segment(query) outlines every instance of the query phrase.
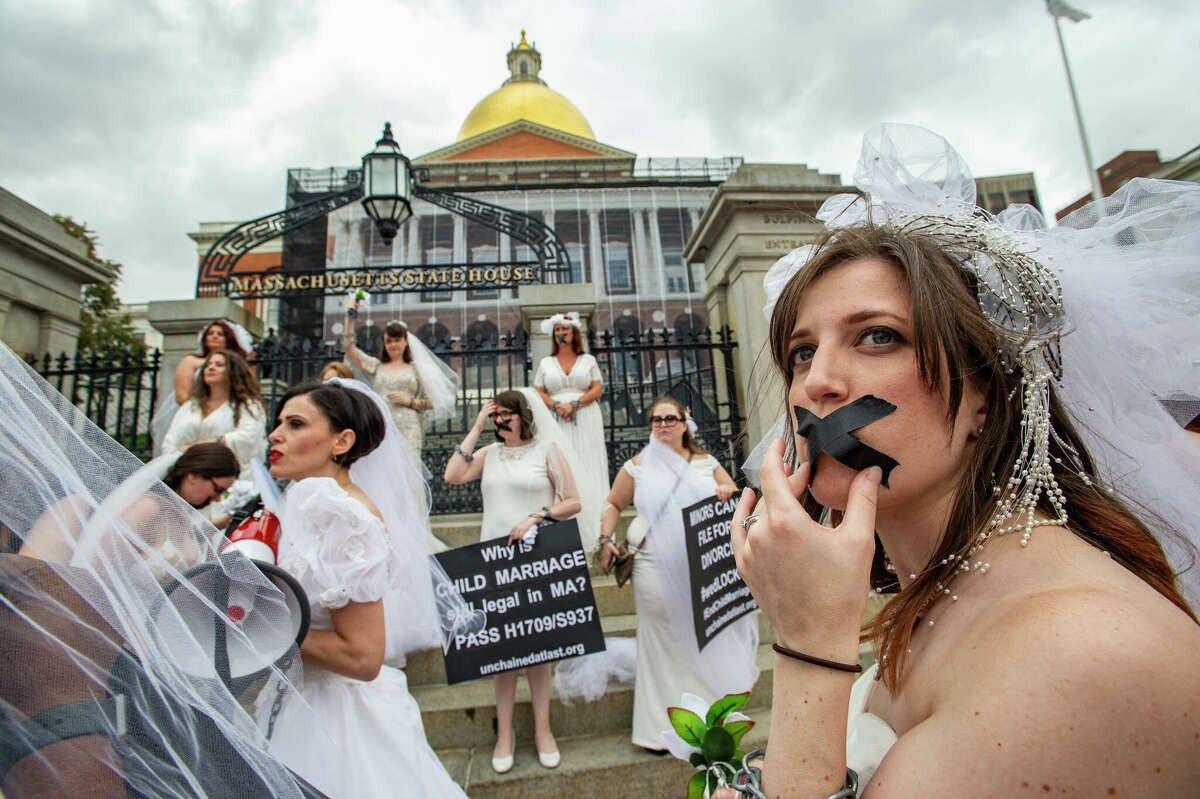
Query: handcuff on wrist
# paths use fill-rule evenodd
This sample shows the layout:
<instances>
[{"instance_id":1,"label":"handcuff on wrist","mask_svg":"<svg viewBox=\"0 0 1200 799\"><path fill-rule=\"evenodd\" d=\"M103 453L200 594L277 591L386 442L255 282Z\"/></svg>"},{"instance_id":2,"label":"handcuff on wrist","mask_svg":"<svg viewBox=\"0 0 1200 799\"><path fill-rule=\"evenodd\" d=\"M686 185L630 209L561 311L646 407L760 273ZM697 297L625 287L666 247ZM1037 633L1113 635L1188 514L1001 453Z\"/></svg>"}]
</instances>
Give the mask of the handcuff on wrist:
<instances>
[{"instance_id":1,"label":"handcuff on wrist","mask_svg":"<svg viewBox=\"0 0 1200 799\"><path fill-rule=\"evenodd\" d=\"M461 445L455 445L454 450L455 452L463 457L466 462L470 463L474 459L474 455L466 452L462 449Z\"/></svg>"},{"instance_id":2,"label":"handcuff on wrist","mask_svg":"<svg viewBox=\"0 0 1200 799\"><path fill-rule=\"evenodd\" d=\"M761 787L761 769L756 766L750 766L751 761L759 759L766 755L766 750L759 749L745 755L743 759L743 766L735 775L730 786L736 791L753 799L767 799ZM827 799L855 799L858 793L859 781L857 773L849 767L846 770L846 780L841 788L828 796Z\"/></svg>"}]
</instances>

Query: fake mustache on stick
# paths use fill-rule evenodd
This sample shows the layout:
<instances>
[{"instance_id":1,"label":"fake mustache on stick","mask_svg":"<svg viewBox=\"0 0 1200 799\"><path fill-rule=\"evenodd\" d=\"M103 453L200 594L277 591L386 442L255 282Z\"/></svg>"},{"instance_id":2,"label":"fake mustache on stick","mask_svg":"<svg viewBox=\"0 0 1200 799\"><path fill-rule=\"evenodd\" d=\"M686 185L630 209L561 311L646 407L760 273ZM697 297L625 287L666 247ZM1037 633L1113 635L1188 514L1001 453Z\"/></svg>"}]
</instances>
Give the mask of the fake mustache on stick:
<instances>
[{"instance_id":1,"label":"fake mustache on stick","mask_svg":"<svg viewBox=\"0 0 1200 799\"><path fill-rule=\"evenodd\" d=\"M559 334L555 336L557 341L561 344L567 343L568 336L565 334Z\"/></svg>"},{"instance_id":2,"label":"fake mustache on stick","mask_svg":"<svg viewBox=\"0 0 1200 799\"><path fill-rule=\"evenodd\" d=\"M897 408L893 404L872 395L864 395L853 402L836 410L822 418L798 406L794 406L798 434L806 439L808 461L811 469L810 478L815 471L818 456L822 451L853 469L860 471L871 466L879 466L882 471L881 484L887 488L890 471L898 465L897 461L865 444L851 435L851 431L857 430L894 412Z\"/></svg>"}]
</instances>

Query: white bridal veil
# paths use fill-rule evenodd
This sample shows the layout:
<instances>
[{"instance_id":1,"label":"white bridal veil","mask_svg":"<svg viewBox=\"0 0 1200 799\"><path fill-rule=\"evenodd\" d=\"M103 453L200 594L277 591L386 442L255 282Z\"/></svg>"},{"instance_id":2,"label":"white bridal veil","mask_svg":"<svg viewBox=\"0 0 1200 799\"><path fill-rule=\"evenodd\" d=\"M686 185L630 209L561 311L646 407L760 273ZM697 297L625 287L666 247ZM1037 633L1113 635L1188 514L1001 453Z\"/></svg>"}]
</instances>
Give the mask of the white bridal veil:
<instances>
[{"instance_id":1,"label":"white bridal veil","mask_svg":"<svg viewBox=\"0 0 1200 799\"><path fill-rule=\"evenodd\" d=\"M145 467L4 347L0 345L0 537L5 545L0 563L0 780L5 796L290 797L317 796L266 751L266 744L238 697L271 673L284 680L300 666L287 598L252 562L237 554L217 556L215 529L159 480L163 462ZM315 737L322 735L315 719L310 719Z\"/></svg>"}]
</instances>

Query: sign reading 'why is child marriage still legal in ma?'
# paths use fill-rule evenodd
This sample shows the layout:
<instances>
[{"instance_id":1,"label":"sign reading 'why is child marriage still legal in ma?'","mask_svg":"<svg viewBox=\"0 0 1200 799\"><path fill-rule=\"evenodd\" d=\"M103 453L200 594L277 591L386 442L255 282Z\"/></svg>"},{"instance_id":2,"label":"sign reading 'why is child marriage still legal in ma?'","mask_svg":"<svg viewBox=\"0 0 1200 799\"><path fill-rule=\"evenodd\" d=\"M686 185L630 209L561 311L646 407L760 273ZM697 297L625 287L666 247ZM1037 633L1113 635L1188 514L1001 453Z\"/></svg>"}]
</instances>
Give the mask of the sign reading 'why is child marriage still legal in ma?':
<instances>
[{"instance_id":1,"label":"sign reading 'why is child marriage still legal in ma?'","mask_svg":"<svg viewBox=\"0 0 1200 799\"><path fill-rule=\"evenodd\" d=\"M735 500L723 501L713 496L682 509L691 585L693 612L698 649L702 649L725 628L758 607L748 588L738 573L730 539L730 526L736 505Z\"/></svg>"},{"instance_id":2,"label":"sign reading 'why is child marriage still legal in ma?'","mask_svg":"<svg viewBox=\"0 0 1200 799\"><path fill-rule=\"evenodd\" d=\"M457 548L435 555L467 603L486 612L486 627L477 633L458 635L444 654L448 683L452 684L514 669L605 650L603 635L576 520L571 519L540 526L534 544L519 542L509 547L506 537Z\"/></svg>"}]
</instances>

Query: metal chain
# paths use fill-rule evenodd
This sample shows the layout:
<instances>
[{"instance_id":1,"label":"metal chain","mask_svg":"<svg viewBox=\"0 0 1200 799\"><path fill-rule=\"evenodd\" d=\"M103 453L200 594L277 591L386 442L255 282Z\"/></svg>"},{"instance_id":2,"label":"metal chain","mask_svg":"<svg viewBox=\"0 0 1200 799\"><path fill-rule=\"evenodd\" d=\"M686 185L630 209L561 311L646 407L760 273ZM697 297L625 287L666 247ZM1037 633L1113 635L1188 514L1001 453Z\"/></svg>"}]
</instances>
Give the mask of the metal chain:
<instances>
[{"instance_id":1,"label":"metal chain","mask_svg":"<svg viewBox=\"0 0 1200 799\"><path fill-rule=\"evenodd\" d=\"M735 775L731 786L740 793L753 799L767 799L761 788L762 773L760 768L748 765L751 761L764 757L767 752L763 749L759 749L746 754L743 760L743 766ZM826 799L856 799L859 785L858 775L853 769L847 768L846 781L841 789L831 795Z\"/></svg>"},{"instance_id":2,"label":"metal chain","mask_svg":"<svg viewBox=\"0 0 1200 799\"><path fill-rule=\"evenodd\" d=\"M277 694L273 702L268 720L267 731L266 736L268 741L271 739L277 718L281 710L284 699L290 685L285 675L292 662L292 658L289 657L279 664L279 668L281 677L277 682Z\"/></svg>"}]
</instances>

